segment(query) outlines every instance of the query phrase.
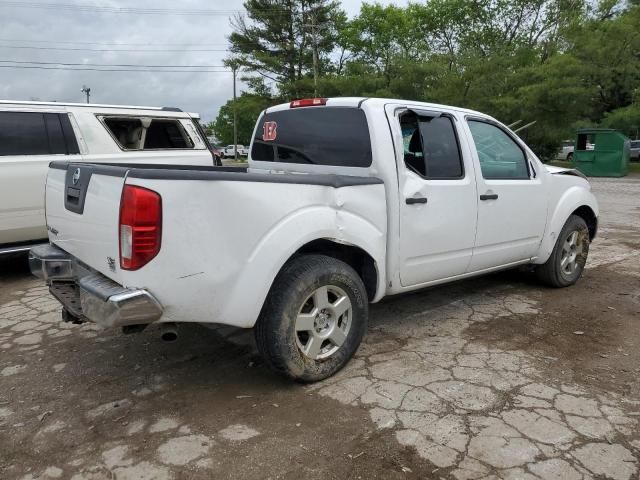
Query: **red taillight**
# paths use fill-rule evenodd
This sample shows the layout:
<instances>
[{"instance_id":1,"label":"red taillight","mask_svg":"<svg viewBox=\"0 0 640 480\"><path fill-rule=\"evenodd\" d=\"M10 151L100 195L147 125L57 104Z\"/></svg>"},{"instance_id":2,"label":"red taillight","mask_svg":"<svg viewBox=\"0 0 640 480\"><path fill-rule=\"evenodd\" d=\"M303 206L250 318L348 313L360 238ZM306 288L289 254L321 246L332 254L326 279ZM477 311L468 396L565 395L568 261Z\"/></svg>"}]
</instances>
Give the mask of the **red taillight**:
<instances>
[{"instance_id":1,"label":"red taillight","mask_svg":"<svg viewBox=\"0 0 640 480\"><path fill-rule=\"evenodd\" d=\"M131 185L125 185L121 198L119 230L120 236L120 267L125 270L137 270L146 264L158 254L161 245L162 213L161 196L157 193L148 189Z\"/></svg>"},{"instance_id":2,"label":"red taillight","mask_svg":"<svg viewBox=\"0 0 640 480\"><path fill-rule=\"evenodd\" d=\"M321 106L326 105L328 99L324 98L310 98L308 99L303 99L295 100L290 103L290 108L308 107L313 106Z\"/></svg>"}]
</instances>

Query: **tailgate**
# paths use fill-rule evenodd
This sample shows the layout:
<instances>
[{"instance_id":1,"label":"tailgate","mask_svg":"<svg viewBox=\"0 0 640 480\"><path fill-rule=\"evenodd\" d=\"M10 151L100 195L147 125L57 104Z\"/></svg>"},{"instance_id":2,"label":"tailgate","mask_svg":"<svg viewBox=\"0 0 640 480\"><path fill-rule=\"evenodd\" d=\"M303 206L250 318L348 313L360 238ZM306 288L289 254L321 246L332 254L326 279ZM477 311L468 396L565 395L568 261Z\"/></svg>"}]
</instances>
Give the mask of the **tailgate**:
<instances>
[{"instance_id":1,"label":"tailgate","mask_svg":"<svg viewBox=\"0 0 640 480\"><path fill-rule=\"evenodd\" d=\"M52 162L48 172L45 197L47 226L50 241L88 265L117 282L120 281L118 264L119 260L119 210L122 191L128 169L124 167L76 163Z\"/></svg>"}]
</instances>

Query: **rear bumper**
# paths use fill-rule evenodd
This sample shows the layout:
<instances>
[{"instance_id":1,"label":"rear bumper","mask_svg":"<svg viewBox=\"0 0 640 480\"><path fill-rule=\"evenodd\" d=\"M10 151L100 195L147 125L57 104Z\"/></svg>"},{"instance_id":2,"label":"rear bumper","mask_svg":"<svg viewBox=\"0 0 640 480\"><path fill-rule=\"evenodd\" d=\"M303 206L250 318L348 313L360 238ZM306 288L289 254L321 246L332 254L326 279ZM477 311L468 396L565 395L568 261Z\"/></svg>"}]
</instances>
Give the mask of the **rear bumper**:
<instances>
[{"instance_id":1,"label":"rear bumper","mask_svg":"<svg viewBox=\"0 0 640 480\"><path fill-rule=\"evenodd\" d=\"M43 244L30 249L29 254L29 264L31 273L39 278L44 280L48 283L53 280L73 280L73 268L72 257L62 250L50 244Z\"/></svg>"},{"instance_id":2,"label":"rear bumper","mask_svg":"<svg viewBox=\"0 0 640 480\"><path fill-rule=\"evenodd\" d=\"M162 306L147 290L126 288L97 272L92 271L80 264L78 260L63 250L51 244L34 247L29 254L29 261L31 272L48 283L52 294L57 298L67 311L80 320L86 319L105 327L116 327L151 323L159 319L163 312Z\"/></svg>"}]
</instances>

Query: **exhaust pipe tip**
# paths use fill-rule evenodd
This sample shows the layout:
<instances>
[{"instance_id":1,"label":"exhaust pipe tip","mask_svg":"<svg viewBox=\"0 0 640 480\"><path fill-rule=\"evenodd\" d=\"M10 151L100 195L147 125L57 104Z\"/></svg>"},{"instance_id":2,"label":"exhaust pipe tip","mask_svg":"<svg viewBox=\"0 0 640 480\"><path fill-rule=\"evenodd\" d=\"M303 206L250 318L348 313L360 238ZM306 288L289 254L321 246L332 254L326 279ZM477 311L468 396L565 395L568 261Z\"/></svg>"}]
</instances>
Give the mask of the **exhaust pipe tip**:
<instances>
[{"instance_id":1,"label":"exhaust pipe tip","mask_svg":"<svg viewBox=\"0 0 640 480\"><path fill-rule=\"evenodd\" d=\"M174 324L163 324L161 328L160 338L165 342L171 343L176 341L178 337L177 330L177 326Z\"/></svg>"}]
</instances>

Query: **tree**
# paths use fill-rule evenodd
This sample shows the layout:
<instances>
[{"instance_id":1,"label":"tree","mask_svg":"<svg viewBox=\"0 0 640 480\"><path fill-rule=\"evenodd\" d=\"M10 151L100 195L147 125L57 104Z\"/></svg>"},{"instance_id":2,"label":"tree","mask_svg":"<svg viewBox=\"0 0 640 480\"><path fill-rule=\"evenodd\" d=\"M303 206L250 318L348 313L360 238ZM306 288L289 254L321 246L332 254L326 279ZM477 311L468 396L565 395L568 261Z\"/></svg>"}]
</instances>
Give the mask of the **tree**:
<instances>
[{"instance_id":1,"label":"tree","mask_svg":"<svg viewBox=\"0 0 640 480\"><path fill-rule=\"evenodd\" d=\"M607 113L601 123L603 127L613 128L621 131L631 138L637 139L640 138L640 104L636 103L631 105L617 109Z\"/></svg>"},{"instance_id":2,"label":"tree","mask_svg":"<svg viewBox=\"0 0 640 480\"><path fill-rule=\"evenodd\" d=\"M395 63L404 59L418 60L428 47L415 41L415 37L412 33L413 23L408 9L392 5L386 6L364 3L361 8L360 15L352 21L345 24L340 33L340 37L345 47L353 53L350 73L359 70L367 70L372 73L385 77L388 85L391 81Z\"/></svg>"},{"instance_id":3,"label":"tree","mask_svg":"<svg viewBox=\"0 0 640 480\"><path fill-rule=\"evenodd\" d=\"M233 33L229 36L231 56L231 61L277 83L293 83L314 72L314 48L318 55L318 69L324 72L329 62L329 56L335 47L336 37L336 23L344 20L344 14L339 8L339 2L334 0L247 0L244 4L247 15L237 14L232 21Z\"/></svg>"},{"instance_id":4,"label":"tree","mask_svg":"<svg viewBox=\"0 0 640 480\"><path fill-rule=\"evenodd\" d=\"M527 142L541 157L550 157L563 139L572 138L578 126L610 126L637 137L640 120L640 1L596 0L433 0L400 6L364 3L356 17L348 20L332 1L292 0L248 0L249 19L238 27L232 37L235 58L241 60L247 72L277 79L275 93L254 88L251 93L267 103L311 96L354 96L400 98L461 106L483 111L507 123L519 120L537 123L524 132ZM329 28L321 31L319 64L320 76L314 86L312 50L309 29L309 11L314 6L328 9L319 25L328 22ZM241 100L255 107L245 110L252 118L241 120L253 124L260 110L258 99L246 97Z\"/></svg>"},{"instance_id":5,"label":"tree","mask_svg":"<svg viewBox=\"0 0 640 480\"><path fill-rule=\"evenodd\" d=\"M568 36L571 46L568 52L583 64L583 75L586 80L595 90L594 95L590 102L592 106L590 118L593 122L597 122L610 112L628 105L633 101L640 83L640 26L640 6L632 7L625 11L617 13L612 2L604 2L607 6L601 8L597 17L590 19L578 28L571 31Z\"/></svg>"},{"instance_id":6,"label":"tree","mask_svg":"<svg viewBox=\"0 0 640 480\"><path fill-rule=\"evenodd\" d=\"M249 145L255 124L256 120L261 112L268 107L278 102L269 97L264 96L264 92L261 94L247 92L243 92L237 98L236 103L238 127L238 143L242 145ZM215 121L210 126L218 140L225 145L234 144L233 117L233 108L234 104L233 100L229 100L226 104L222 106Z\"/></svg>"}]
</instances>

